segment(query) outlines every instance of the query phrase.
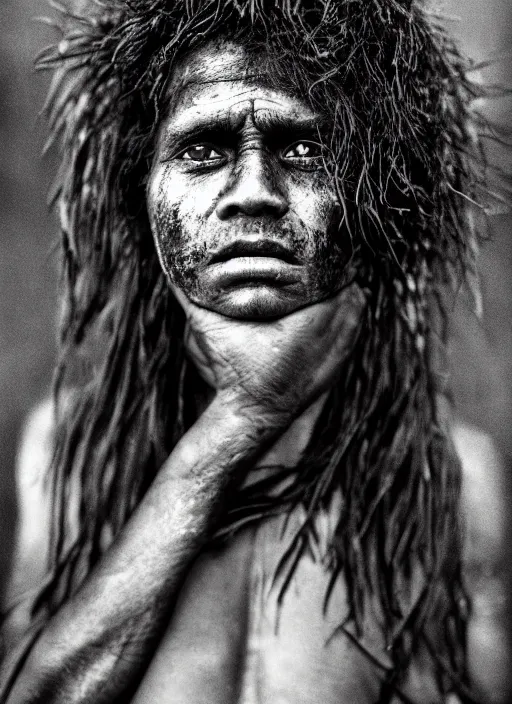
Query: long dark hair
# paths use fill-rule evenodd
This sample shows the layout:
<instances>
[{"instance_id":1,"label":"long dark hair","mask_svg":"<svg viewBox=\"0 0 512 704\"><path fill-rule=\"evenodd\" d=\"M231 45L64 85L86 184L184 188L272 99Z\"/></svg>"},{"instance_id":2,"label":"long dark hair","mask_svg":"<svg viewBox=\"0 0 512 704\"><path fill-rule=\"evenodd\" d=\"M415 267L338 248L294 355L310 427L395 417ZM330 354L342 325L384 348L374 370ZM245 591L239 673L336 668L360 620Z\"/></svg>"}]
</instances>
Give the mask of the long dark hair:
<instances>
[{"instance_id":1,"label":"long dark hair","mask_svg":"<svg viewBox=\"0 0 512 704\"><path fill-rule=\"evenodd\" d=\"M61 142L63 158L54 196L60 214L62 241L62 302L59 358L56 376L57 425L55 454L51 470L53 486L52 552L48 580L34 607L37 629L72 594L128 518L184 430L187 377L182 342L184 320L160 269L148 224L145 190L168 78L178 58L211 39L228 38L267 50L277 82L292 83L312 106L332 119L329 168L344 215L339 231L351 241L353 268L369 299L357 345L336 388L332 389L300 466L278 496L261 485L241 491L226 514L219 535L270 512L304 506L305 523L284 551L277 576L283 596L296 563L315 536L313 518L338 493L343 501L329 547L329 566L333 584L342 572L348 586L350 618L339 627L356 642L362 634L365 599L376 602L392 667L376 664L382 675L381 702L389 702L418 647L427 647L440 692L457 691L464 701L472 701L465 652L468 605L461 572L460 466L442 422L438 399L444 392L443 348L446 334L445 304L468 271L473 272L476 234L468 203L484 203L485 167L478 132L483 123L470 104L484 92L468 78L468 64L436 18L413 0L117 0L96 3L83 14L64 13L62 40L42 55L40 65L57 69L48 107L53 138ZM65 511L71 492L80 495L76 521ZM411 599L413 578L420 586Z\"/></svg>"}]
</instances>

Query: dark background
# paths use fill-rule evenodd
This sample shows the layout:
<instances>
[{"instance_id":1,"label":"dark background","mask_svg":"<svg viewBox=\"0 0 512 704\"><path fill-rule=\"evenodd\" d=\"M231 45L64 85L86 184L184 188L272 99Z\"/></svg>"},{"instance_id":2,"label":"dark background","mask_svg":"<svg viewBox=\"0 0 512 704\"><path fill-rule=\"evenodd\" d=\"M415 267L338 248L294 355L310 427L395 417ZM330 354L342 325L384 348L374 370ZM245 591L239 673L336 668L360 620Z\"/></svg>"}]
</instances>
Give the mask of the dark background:
<instances>
[{"instance_id":1,"label":"dark background","mask_svg":"<svg viewBox=\"0 0 512 704\"><path fill-rule=\"evenodd\" d=\"M48 393L55 351L56 281L54 247L56 225L46 206L46 196L55 166L55 155L40 156L46 133L45 119L38 118L48 85L48 76L33 71L33 60L38 51L56 38L51 30L32 19L50 11L45 0L0 0L0 458L0 581L9 557L15 516L13 468L17 444L23 421L31 407ZM493 239L482 251L480 265L484 298L484 318L478 321L467 305L460 304L456 312L451 350L453 365L453 386L459 415L492 435L506 457L512 457L512 436L509 430L512 423L512 260L511 215L492 216ZM493 57L498 60L485 75L487 79L512 84L511 61L505 56L512 36L512 0L446 0L442 5L446 14L455 16L449 22L469 55L478 60ZM512 100L501 99L485 107L495 120L511 124ZM510 157L499 155L505 166Z\"/></svg>"}]
</instances>

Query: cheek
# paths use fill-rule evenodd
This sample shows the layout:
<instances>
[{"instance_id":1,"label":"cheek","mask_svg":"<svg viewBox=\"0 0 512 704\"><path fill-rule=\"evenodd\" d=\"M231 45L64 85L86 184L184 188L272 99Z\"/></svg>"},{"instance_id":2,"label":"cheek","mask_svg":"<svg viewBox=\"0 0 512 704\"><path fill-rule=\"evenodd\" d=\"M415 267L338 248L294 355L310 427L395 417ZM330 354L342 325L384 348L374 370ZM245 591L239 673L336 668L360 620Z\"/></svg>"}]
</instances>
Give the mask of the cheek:
<instances>
[{"instance_id":1,"label":"cheek","mask_svg":"<svg viewBox=\"0 0 512 704\"><path fill-rule=\"evenodd\" d=\"M198 256L196 251L199 247L197 233L201 231L201 219L199 213L193 209L185 191L179 180L170 178L165 168L160 168L152 175L148 188L147 202L151 228L162 267L171 280L178 285L183 285L183 279L189 276L188 272L193 265Z\"/></svg>"},{"instance_id":2,"label":"cheek","mask_svg":"<svg viewBox=\"0 0 512 704\"><path fill-rule=\"evenodd\" d=\"M317 174L305 173L294 177L289 186L289 194L290 208L309 232L314 232L326 238L332 228L333 223L340 220L340 211L334 192L329 187L323 174Z\"/></svg>"},{"instance_id":3,"label":"cheek","mask_svg":"<svg viewBox=\"0 0 512 704\"><path fill-rule=\"evenodd\" d=\"M199 212L198 207L193 212L189 198L189 191L183 178L175 177L170 166L162 165L151 176L148 189L148 210L153 233L158 242L166 239L170 229L174 227L177 217L185 225L192 225L193 214L197 216ZM177 234L173 232L173 237Z\"/></svg>"},{"instance_id":4,"label":"cheek","mask_svg":"<svg viewBox=\"0 0 512 704\"><path fill-rule=\"evenodd\" d=\"M310 284L313 289L329 293L336 291L343 284L346 271L346 265L350 257L350 238L344 238L339 226L342 218L342 212L334 193L322 177L318 177L313 183L309 180L306 187L303 183L295 183L290 192L292 196L293 209L302 226L303 231L308 234L306 240L302 242L304 258L309 261L310 275Z\"/></svg>"},{"instance_id":5,"label":"cheek","mask_svg":"<svg viewBox=\"0 0 512 704\"><path fill-rule=\"evenodd\" d=\"M193 188L185 179L177 177L172 173L172 169L164 166L157 169L150 179L147 195L148 210L152 232L162 267L172 282L190 294L195 286L198 273L202 270L209 255L209 250L215 243L212 237L207 241L207 220L213 208L214 192L208 185L195 183Z\"/></svg>"},{"instance_id":6,"label":"cheek","mask_svg":"<svg viewBox=\"0 0 512 704\"><path fill-rule=\"evenodd\" d=\"M330 251L335 252L343 246L338 233L338 226L341 221L341 210L331 189L325 184L323 179L319 178L312 182L310 178L306 183L295 184L290 191L290 203L294 213L300 222L304 230L308 235L307 241L308 253L310 257L317 257L320 252L324 255Z\"/></svg>"},{"instance_id":7,"label":"cheek","mask_svg":"<svg viewBox=\"0 0 512 704\"><path fill-rule=\"evenodd\" d=\"M182 218L201 219L207 218L213 211L223 184L222 174L215 178L208 174L191 176L182 172L171 163L159 165L151 174L148 189L148 206L155 211L156 207L161 212L178 208Z\"/></svg>"}]
</instances>

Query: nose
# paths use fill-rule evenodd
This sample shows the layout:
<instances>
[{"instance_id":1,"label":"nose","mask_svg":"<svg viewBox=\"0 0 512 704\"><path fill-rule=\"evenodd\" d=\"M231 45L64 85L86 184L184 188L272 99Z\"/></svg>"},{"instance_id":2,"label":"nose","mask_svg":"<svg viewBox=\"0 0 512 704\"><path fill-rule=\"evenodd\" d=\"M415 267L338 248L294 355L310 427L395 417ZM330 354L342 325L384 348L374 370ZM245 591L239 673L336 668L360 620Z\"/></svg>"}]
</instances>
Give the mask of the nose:
<instances>
[{"instance_id":1,"label":"nose","mask_svg":"<svg viewBox=\"0 0 512 704\"><path fill-rule=\"evenodd\" d=\"M282 217L288 210L289 206L287 199L279 187L277 174L272 168L271 157L265 154L264 149L253 149L240 156L238 162L235 167L229 184L217 203L216 213L220 220L224 220L237 215Z\"/></svg>"}]
</instances>

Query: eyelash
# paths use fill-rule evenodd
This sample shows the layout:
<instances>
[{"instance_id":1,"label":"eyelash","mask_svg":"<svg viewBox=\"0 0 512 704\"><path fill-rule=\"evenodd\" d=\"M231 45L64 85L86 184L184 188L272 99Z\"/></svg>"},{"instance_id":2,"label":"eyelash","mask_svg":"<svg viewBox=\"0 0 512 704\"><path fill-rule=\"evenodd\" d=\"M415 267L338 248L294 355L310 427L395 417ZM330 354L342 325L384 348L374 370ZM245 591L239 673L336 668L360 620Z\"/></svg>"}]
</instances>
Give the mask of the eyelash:
<instances>
[{"instance_id":1,"label":"eyelash","mask_svg":"<svg viewBox=\"0 0 512 704\"><path fill-rule=\"evenodd\" d=\"M195 165L194 168L201 168L208 169L226 161L226 155L222 153L221 149L213 145L206 142L200 142L190 146L180 151L176 156L176 158ZM287 157L284 155L300 145L304 145L308 147L312 146L316 148L320 148L319 144L310 140L300 140L288 146L282 150L280 156L285 162L296 167L315 169L322 154L315 154L311 156L291 156ZM192 158L184 158L189 151L199 147L216 152L219 156L212 159L196 160Z\"/></svg>"},{"instance_id":2,"label":"eyelash","mask_svg":"<svg viewBox=\"0 0 512 704\"><path fill-rule=\"evenodd\" d=\"M200 160L195 160L192 158L184 158L186 153L196 148L202 148L216 152L219 156L213 159L206 159L203 161L221 161L223 156L219 149L207 143L198 143L188 147L180 152L177 156L178 159L182 159L186 161L190 161L198 163L204 163Z\"/></svg>"}]
</instances>

